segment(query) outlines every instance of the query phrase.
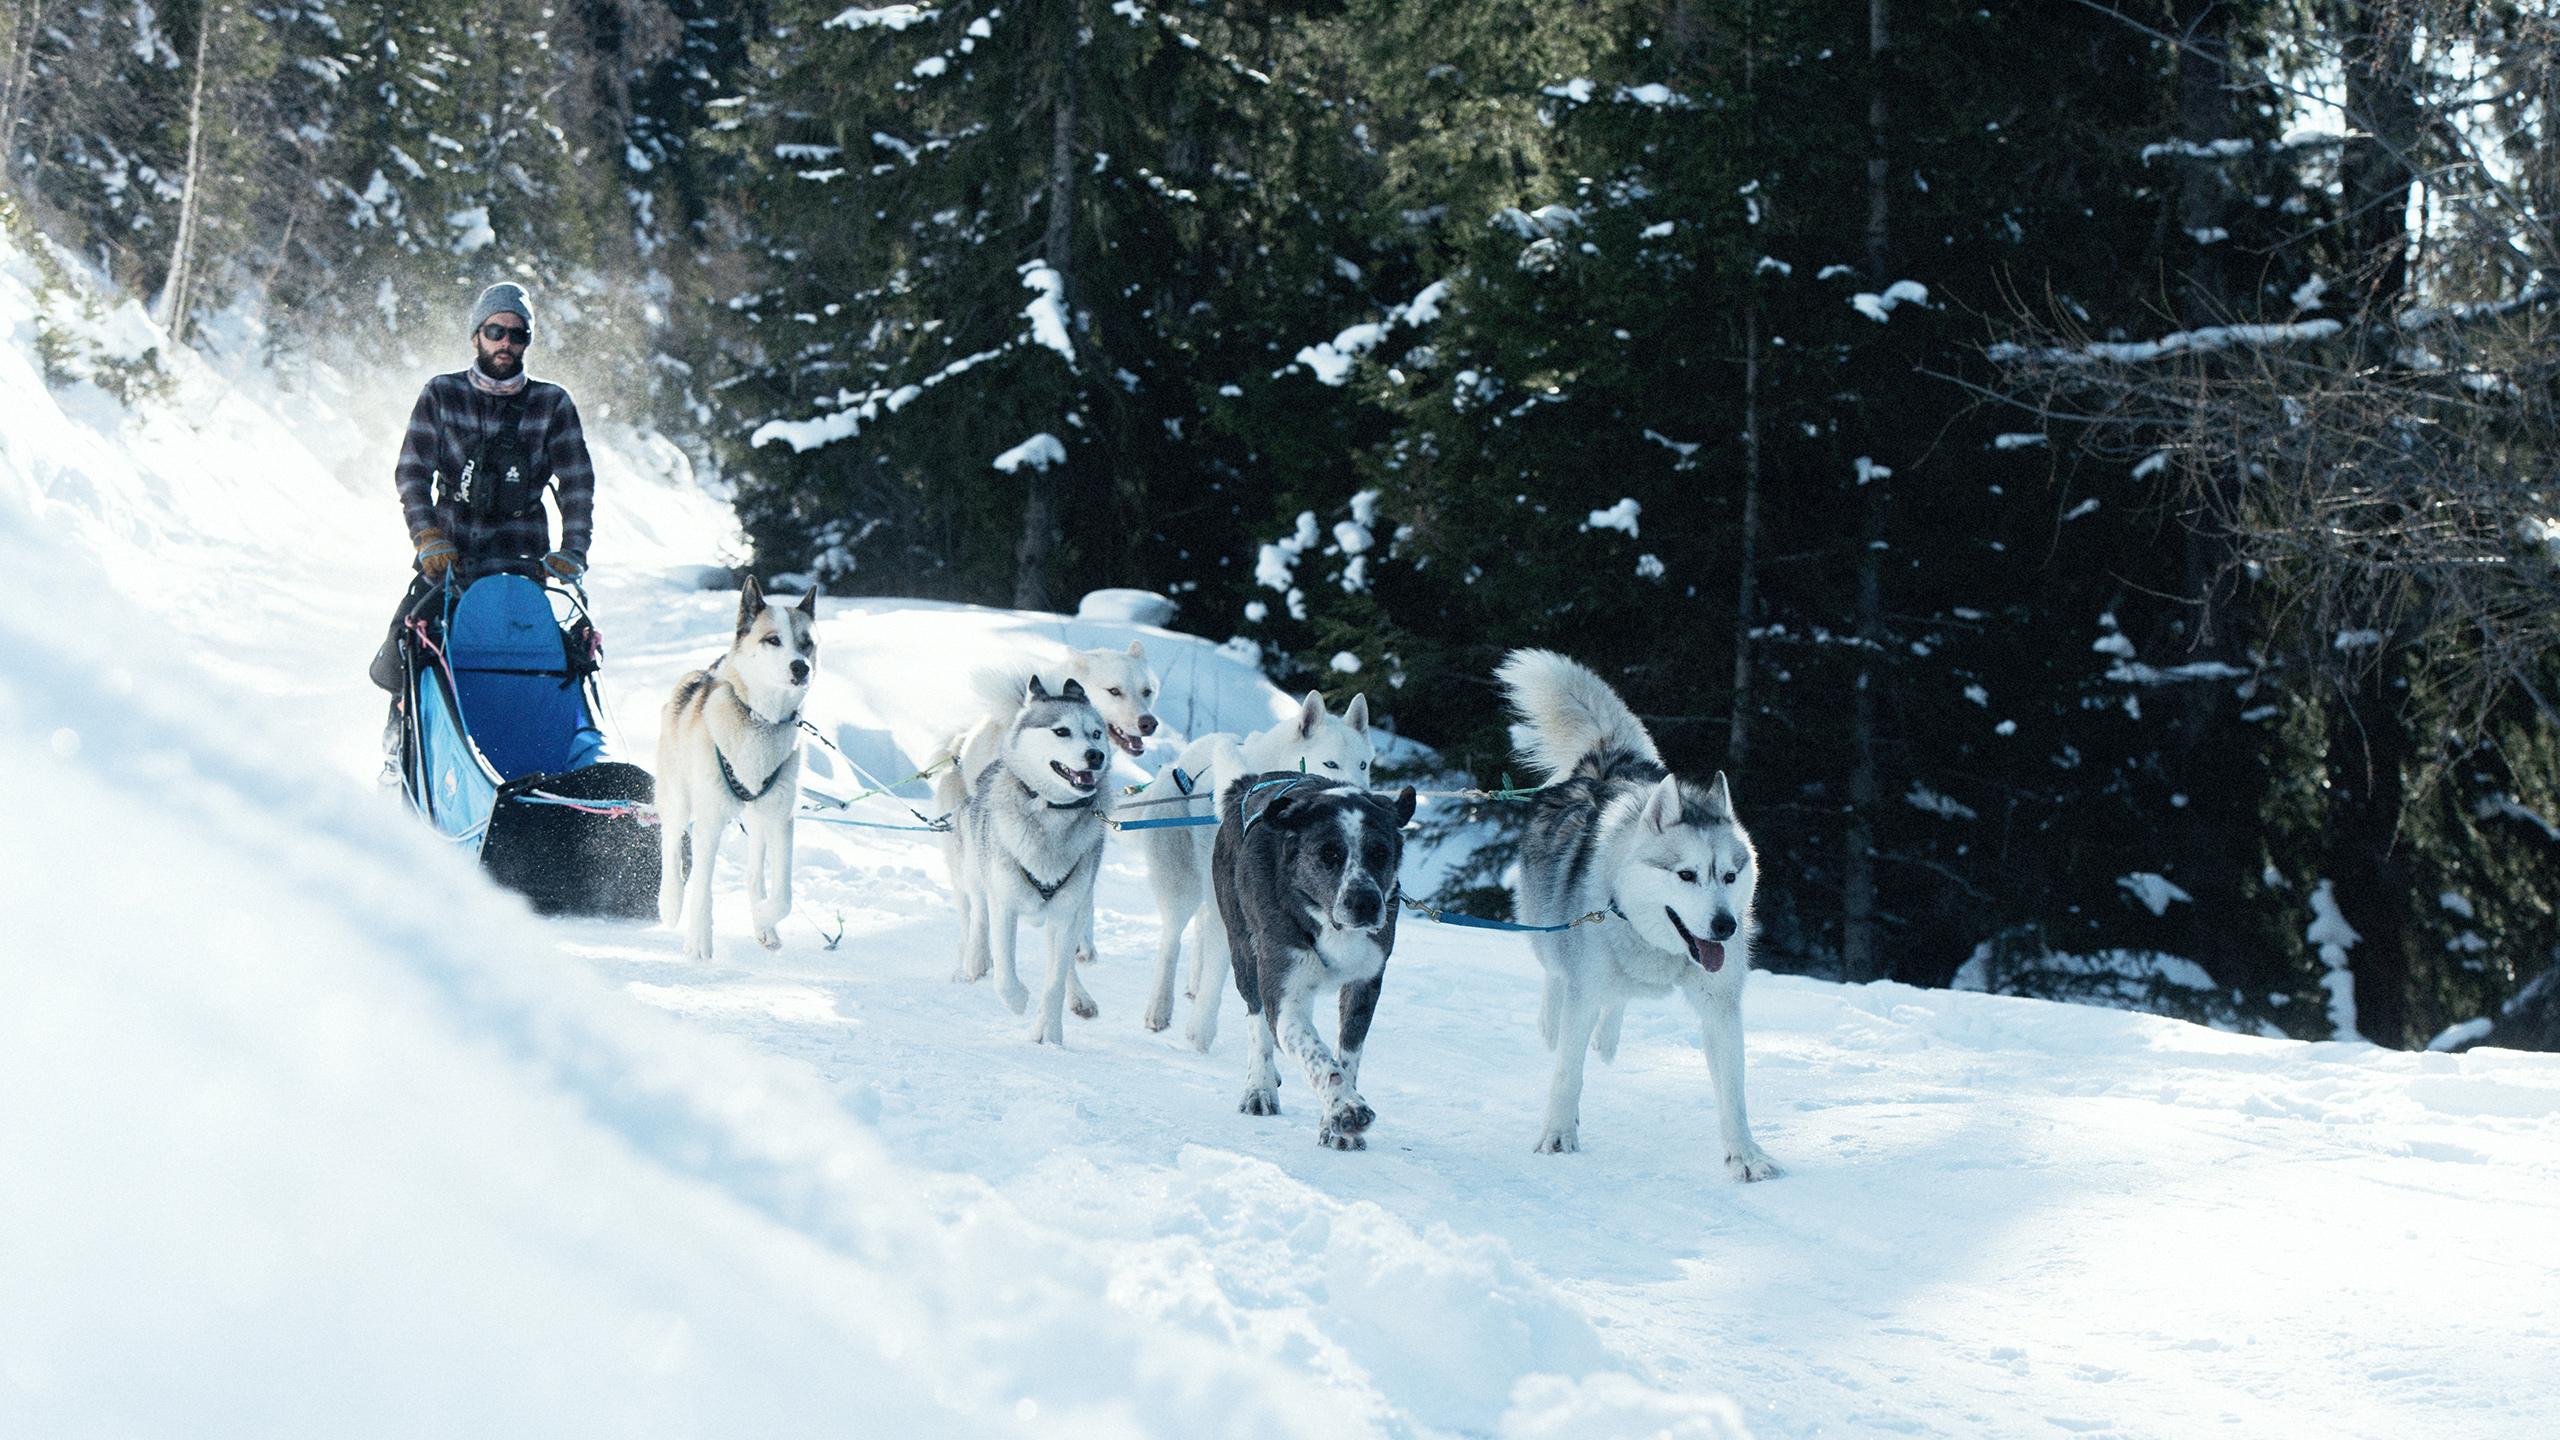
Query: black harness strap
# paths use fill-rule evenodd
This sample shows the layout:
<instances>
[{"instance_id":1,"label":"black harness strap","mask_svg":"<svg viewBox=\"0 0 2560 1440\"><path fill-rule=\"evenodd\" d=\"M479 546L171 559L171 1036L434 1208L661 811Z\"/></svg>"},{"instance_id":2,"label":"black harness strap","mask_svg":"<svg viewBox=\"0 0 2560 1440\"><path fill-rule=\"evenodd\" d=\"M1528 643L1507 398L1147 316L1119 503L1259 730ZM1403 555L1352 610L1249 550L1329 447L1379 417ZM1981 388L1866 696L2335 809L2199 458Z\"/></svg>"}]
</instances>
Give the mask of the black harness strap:
<instances>
[{"instance_id":1,"label":"black harness strap","mask_svg":"<svg viewBox=\"0 0 2560 1440\"><path fill-rule=\"evenodd\" d=\"M1044 884L1017 862L1017 868L1028 885L1041 895L1043 904L1049 903L1072 879L1082 865L1082 856L1054 883Z\"/></svg>"},{"instance_id":2,"label":"black harness strap","mask_svg":"<svg viewBox=\"0 0 2560 1440\"><path fill-rule=\"evenodd\" d=\"M754 803L769 793L795 757L788 754L781 764L753 791L747 790L724 755L715 744L713 748L726 786L735 798L742 803Z\"/></svg>"},{"instance_id":3,"label":"black harness strap","mask_svg":"<svg viewBox=\"0 0 2560 1440\"><path fill-rule=\"evenodd\" d=\"M761 785L751 792L742 783L715 741L712 746L725 783L732 795L742 803L753 803L769 793L797 755L796 744ZM732 683L729 687L733 700L752 722L758 717ZM725 655L716 659L701 673L707 677L719 670ZM797 724L800 715L795 711L780 724Z\"/></svg>"}]
</instances>

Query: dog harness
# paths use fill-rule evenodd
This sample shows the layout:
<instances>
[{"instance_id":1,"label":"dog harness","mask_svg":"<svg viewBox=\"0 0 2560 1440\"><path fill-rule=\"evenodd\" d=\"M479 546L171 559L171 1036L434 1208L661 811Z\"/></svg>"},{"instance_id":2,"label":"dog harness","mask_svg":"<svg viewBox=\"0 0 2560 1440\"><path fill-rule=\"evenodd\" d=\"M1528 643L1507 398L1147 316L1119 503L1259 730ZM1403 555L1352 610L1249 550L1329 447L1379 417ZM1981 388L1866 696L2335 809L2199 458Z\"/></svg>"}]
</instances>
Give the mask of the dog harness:
<instances>
[{"instance_id":1,"label":"dog harness","mask_svg":"<svg viewBox=\"0 0 2560 1440\"><path fill-rule=\"evenodd\" d=\"M746 788L715 741L712 746L724 781L731 794L742 803L754 803L769 793L796 756L796 746L757 789L751 791ZM721 675L720 680L730 692L731 698L751 720L758 718L734 683ZM725 655L714 660L704 673L710 674L719 670ZM779 724L792 725L800 723L797 709Z\"/></svg>"},{"instance_id":2,"label":"dog harness","mask_svg":"<svg viewBox=\"0 0 2560 1440\"><path fill-rule=\"evenodd\" d=\"M1027 884L1039 894L1044 905L1053 900L1081 867L1084 858L1080 856L1054 883L1044 884L1017 862L1017 869Z\"/></svg>"},{"instance_id":3,"label":"dog harness","mask_svg":"<svg viewBox=\"0 0 2560 1440\"><path fill-rule=\"evenodd\" d=\"M761 785L752 791L745 787L725 756L715 743L713 747L723 780L731 794L742 803L754 803L769 793L795 757L788 755L764 781Z\"/></svg>"},{"instance_id":4,"label":"dog harness","mask_svg":"<svg viewBox=\"0 0 2560 1440\"><path fill-rule=\"evenodd\" d=\"M1271 805L1313 777L1295 775L1264 780L1250 787L1239 804L1240 817L1239 838L1250 831Z\"/></svg>"}]
</instances>

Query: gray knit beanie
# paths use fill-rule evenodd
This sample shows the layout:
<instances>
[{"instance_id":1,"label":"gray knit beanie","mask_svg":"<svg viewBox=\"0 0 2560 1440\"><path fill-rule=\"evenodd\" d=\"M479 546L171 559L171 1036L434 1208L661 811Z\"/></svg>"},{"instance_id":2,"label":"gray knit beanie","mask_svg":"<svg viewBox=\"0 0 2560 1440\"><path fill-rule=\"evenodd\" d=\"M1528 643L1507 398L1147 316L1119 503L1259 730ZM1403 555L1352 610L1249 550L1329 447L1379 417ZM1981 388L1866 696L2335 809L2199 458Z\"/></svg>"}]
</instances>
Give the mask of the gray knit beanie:
<instances>
[{"instance_id":1,"label":"gray knit beanie","mask_svg":"<svg viewBox=\"0 0 2560 1440\"><path fill-rule=\"evenodd\" d=\"M523 317L525 328L533 329L534 316L528 297L521 287L512 283L502 282L488 286L480 295L474 305L469 328L475 331L493 314L511 312Z\"/></svg>"}]
</instances>

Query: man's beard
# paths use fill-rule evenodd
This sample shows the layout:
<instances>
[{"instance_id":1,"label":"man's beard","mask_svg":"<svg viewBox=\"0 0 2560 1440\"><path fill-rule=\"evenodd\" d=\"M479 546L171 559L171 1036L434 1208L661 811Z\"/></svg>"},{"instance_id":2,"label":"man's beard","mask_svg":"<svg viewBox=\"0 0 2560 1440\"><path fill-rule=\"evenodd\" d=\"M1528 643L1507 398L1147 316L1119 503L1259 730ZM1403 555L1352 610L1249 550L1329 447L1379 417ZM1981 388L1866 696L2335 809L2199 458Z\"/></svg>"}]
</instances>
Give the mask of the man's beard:
<instances>
[{"instance_id":1,"label":"man's beard","mask_svg":"<svg viewBox=\"0 0 2560 1440\"><path fill-rule=\"evenodd\" d=\"M482 371L493 379L504 380L510 379L522 370L520 357L510 353L498 351L485 351L480 354L478 362Z\"/></svg>"}]
</instances>

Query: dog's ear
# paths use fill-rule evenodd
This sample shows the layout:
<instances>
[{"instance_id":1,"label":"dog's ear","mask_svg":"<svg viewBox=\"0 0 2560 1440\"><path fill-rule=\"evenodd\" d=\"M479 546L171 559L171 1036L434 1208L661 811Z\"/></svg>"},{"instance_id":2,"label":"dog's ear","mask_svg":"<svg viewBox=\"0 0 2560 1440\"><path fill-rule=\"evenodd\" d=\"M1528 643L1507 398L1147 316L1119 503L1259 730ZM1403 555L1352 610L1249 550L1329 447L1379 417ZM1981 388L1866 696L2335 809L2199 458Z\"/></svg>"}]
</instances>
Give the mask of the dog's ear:
<instances>
[{"instance_id":1,"label":"dog's ear","mask_svg":"<svg viewBox=\"0 0 2560 1440\"><path fill-rule=\"evenodd\" d=\"M1317 725L1328 715L1321 692L1311 689L1306 695L1302 704L1297 726L1297 732L1300 739L1311 738Z\"/></svg>"},{"instance_id":2,"label":"dog's ear","mask_svg":"<svg viewBox=\"0 0 2560 1440\"><path fill-rule=\"evenodd\" d=\"M1128 646L1125 653L1132 659L1144 659L1144 654L1142 643L1137 640L1132 640Z\"/></svg>"},{"instance_id":3,"label":"dog's ear","mask_svg":"<svg viewBox=\"0 0 2560 1440\"><path fill-rule=\"evenodd\" d=\"M794 608L814 621L817 612L816 608L822 587L813 581L811 588L802 601Z\"/></svg>"},{"instance_id":4,"label":"dog's ear","mask_svg":"<svg viewBox=\"0 0 2560 1440\"><path fill-rule=\"evenodd\" d=\"M1716 822L1729 821L1734 817L1729 786L1725 772L1718 771L1705 801L1706 819Z\"/></svg>"},{"instance_id":5,"label":"dog's ear","mask_svg":"<svg viewBox=\"0 0 2560 1440\"><path fill-rule=\"evenodd\" d=\"M1644 803L1640 818L1644 824L1659 834L1681 824L1684 817L1679 785L1676 776L1667 776L1651 792Z\"/></svg>"},{"instance_id":6,"label":"dog's ear","mask_svg":"<svg viewBox=\"0 0 2560 1440\"><path fill-rule=\"evenodd\" d=\"M1248 829L1269 825L1284 829L1295 829L1312 809L1295 777L1272 776L1247 789L1237 803L1243 825Z\"/></svg>"},{"instance_id":7,"label":"dog's ear","mask_svg":"<svg viewBox=\"0 0 2560 1440\"><path fill-rule=\"evenodd\" d=\"M1418 796L1414 788L1408 784L1400 790L1394 802L1394 809L1399 829L1411 821L1416 810Z\"/></svg>"},{"instance_id":8,"label":"dog's ear","mask_svg":"<svg viewBox=\"0 0 2560 1440\"><path fill-rule=\"evenodd\" d=\"M1025 694L1025 702L1047 700L1050 695L1039 676L1035 673L1029 678Z\"/></svg>"},{"instance_id":9,"label":"dog's ear","mask_svg":"<svg viewBox=\"0 0 2560 1440\"><path fill-rule=\"evenodd\" d=\"M1084 702L1088 700L1087 692L1076 678L1068 678L1059 694L1059 698L1070 701Z\"/></svg>"},{"instance_id":10,"label":"dog's ear","mask_svg":"<svg viewBox=\"0 0 2560 1440\"><path fill-rule=\"evenodd\" d=\"M737 634L744 635L765 605L763 589L756 577L751 574L743 582L740 593L740 608L737 623Z\"/></svg>"},{"instance_id":11,"label":"dog's ear","mask_svg":"<svg viewBox=\"0 0 2560 1440\"><path fill-rule=\"evenodd\" d=\"M1261 822L1285 829L1299 829L1316 813L1315 795L1302 792L1302 786L1282 787L1276 795L1265 804L1261 812Z\"/></svg>"},{"instance_id":12,"label":"dog's ear","mask_svg":"<svg viewBox=\"0 0 2560 1440\"><path fill-rule=\"evenodd\" d=\"M1369 710L1364 692L1357 695L1346 709L1343 716L1346 724L1354 731L1366 735L1369 724Z\"/></svg>"}]
</instances>

